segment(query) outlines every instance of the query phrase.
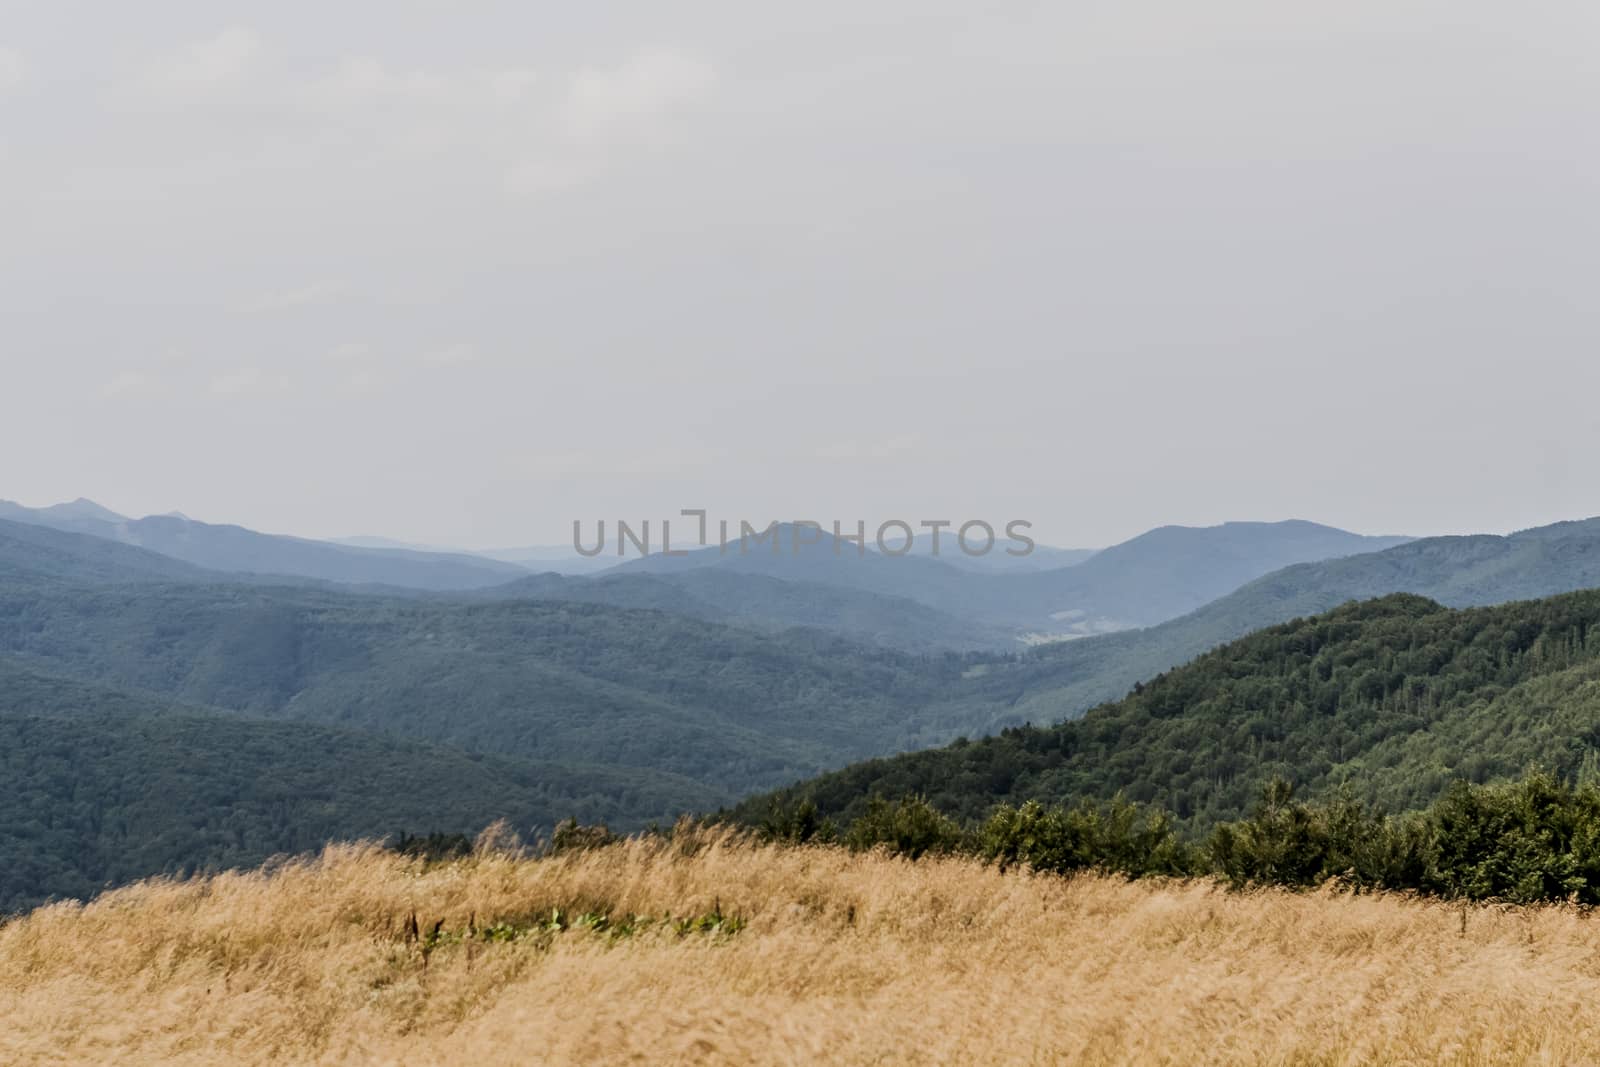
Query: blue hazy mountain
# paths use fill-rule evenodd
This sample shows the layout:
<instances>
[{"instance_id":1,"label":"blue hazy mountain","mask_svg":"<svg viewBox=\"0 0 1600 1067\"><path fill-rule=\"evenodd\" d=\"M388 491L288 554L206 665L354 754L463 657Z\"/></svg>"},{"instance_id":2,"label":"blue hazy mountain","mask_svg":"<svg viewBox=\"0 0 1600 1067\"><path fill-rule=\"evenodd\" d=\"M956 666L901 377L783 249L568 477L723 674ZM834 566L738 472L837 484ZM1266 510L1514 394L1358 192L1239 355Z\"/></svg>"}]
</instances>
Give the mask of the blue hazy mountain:
<instances>
[{"instance_id":1,"label":"blue hazy mountain","mask_svg":"<svg viewBox=\"0 0 1600 1067\"><path fill-rule=\"evenodd\" d=\"M830 532L805 532L796 548L796 526L781 524L772 540L760 543L730 539L729 545L696 549L682 556L653 555L624 562L614 573L668 575L704 568L830 585L910 599L951 615L1041 636L1070 637L1153 625L1190 612L1254 579L1290 564L1366 553L1406 542L1407 538L1365 536L1306 521L1236 522L1210 527L1163 526L1069 565L1027 572L998 568L986 574L951 563L948 557L910 553L896 557L835 539ZM999 544L991 554L1005 554Z\"/></svg>"},{"instance_id":2,"label":"blue hazy mountain","mask_svg":"<svg viewBox=\"0 0 1600 1067\"><path fill-rule=\"evenodd\" d=\"M232 573L297 577L348 584L370 584L439 591L483 588L527 575L529 570L515 564L463 554L358 547L280 535L265 534L234 525L212 525L176 514L129 519L82 499L69 504L35 509L0 500L0 519L87 535L142 548L207 569Z\"/></svg>"}]
</instances>

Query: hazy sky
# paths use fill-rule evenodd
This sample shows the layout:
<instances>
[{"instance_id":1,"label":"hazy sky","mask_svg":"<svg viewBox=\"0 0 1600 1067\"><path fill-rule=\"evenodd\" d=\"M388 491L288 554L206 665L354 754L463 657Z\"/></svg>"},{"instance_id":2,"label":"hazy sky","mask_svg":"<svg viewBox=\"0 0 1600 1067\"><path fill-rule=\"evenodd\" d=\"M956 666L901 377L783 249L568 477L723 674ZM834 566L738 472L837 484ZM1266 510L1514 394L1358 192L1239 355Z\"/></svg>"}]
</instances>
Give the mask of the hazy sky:
<instances>
[{"instance_id":1,"label":"hazy sky","mask_svg":"<svg viewBox=\"0 0 1600 1067\"><path fill-rule=\"evenodd\" d=\"M562 541L574 517L652 517L699 505L727 518L1028 518L1046 543L1101 545L1161 523L1303 516L1371 533L1500 530L1600 512L1600 63L1600 4L1569 2L1187 0L978 5L967 2L386 3L0 2L0 495L34 505L84 494L130 514L166 511L308 535L372 534L477 546Z\"/></svg>"}]
</instances>

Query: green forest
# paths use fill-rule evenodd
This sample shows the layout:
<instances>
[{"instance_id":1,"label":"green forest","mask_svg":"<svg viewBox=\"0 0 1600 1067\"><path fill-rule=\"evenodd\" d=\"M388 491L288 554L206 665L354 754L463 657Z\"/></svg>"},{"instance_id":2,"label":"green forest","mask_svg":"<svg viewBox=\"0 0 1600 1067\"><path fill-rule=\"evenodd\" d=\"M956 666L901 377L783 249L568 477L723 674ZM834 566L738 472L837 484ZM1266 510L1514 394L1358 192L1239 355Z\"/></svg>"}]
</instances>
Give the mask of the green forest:
<instances>
[{"instance_id":1,"label":"green forest","mask_svg":"<svg viewBox=\"0 0 1600 1067\"><path fill-rule=\"evenodd\" d=\"M149 875L254 866L277 854L316 850L326 842L439 831L475 831L502 817L525 833L549 832L568 817L638 829L643 811L669 822L677 813L715 805L723 796L684 778L584 764L551 764L509 760L346 730L214 716L171 715L116 717L93 714L71 718L0 716L0 899L0 913L16 911L51 898L87 898L107 886Z\"/></svg>"},{"instance_id":2,"label":"green forest","mask_svg":"<svg viewBox=\"0 0 1600 1067\"><path fill-rule=\"evenodd\" d=\"M183 584L91 585L59 579L18 579L0 585L0 654L23 658L40 671L151 694L166 700L258 716L370 730L515 758L638 767L691 777L726 793L765 788L866 755L942 742L970 727L963 721L916 714L959 685L972 655L915 655L856 645L813 630L774 635L657 612L560 601L435 601L289 587Z\"/></svg>"},{"instance_id":3,"label":"green forest","mask_svg":"<svg viewBox=\"0 0 1600 1067\"><path fill-rule=\"evenodd\" d=\"M1253 634L1134 687L1129 696L1054 727L1014 727L994 737L858 764L779 792L781 804L810 800L823 816L847 821L864 813L872 796L923 795L937 810L962 820L980 820L996 803L1066 803L1122 797L1168 810L1179 823L1202 828L1244 815L1267 781L1281 777L1312 797L1348 787L1359 800L1394 811L1423 807L1455 781L1488 782L1538 766L1566 780L1588 780L1596 774L1595 747L1600 740L1600 591L1486 608L1452 610L1420 597L1401 594L1350 605ZM758 817L772 799L756 797L737 810L745 818Z\"/></svg>"}]
</instances>

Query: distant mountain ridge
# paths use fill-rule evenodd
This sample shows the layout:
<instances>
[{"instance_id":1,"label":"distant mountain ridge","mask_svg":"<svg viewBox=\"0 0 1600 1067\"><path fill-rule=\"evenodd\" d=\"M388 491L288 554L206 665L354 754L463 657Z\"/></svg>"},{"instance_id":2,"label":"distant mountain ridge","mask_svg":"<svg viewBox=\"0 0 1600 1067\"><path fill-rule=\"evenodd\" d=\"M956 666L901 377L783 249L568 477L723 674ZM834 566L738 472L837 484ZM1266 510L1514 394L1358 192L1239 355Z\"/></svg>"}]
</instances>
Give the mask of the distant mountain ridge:
<instances>
[{"instance_id":1,"label":"distant mountain ridge","mask_svg":"<svg viewBox=\"0 0 1600 1067\"><path fill-rule=\"evenodd\" d=\"M763 630L815 626L850 638L899 649L999 649L1149 626L1173 618L1284 564L1381 549L1405 539L1365 537L1310 522L1232 523L1203 528L1165 526L1101 551L1037 547L1025 557L1009 556L1003 537L981 558L962 553L953 534L946 530L935 557L930 534L914 539L910 554L898 556L839 542L828 531L806 531L810 546L795 551L796 525L779 523L773 541L694 550L678 557L656 554L628 559L609 554L588 558L563 548L509 550L485 555L435 551L372 537L323 542L198 522L176 514L129 520L88 500L35 509L0 501L0 518L131 544L219 573L447 594L489 591L497 600L525 596L650 608ZM603 582L595 587L526 580L530 574L554 572Z\"/></svg>"},{"instance_id":2,"label":"distant mountain ridge","mask_svg":"<svg viewBox=\"0 0 1600 1067\"><path fill-rule=\"evenodd\" d=\"M204 569L164 555L116 541L33 523L18 522L0 517L0 577L17 575L44 576L102 582L203 580L209 574Z\"/></svg>"},{"instance_id":3,"label":"distant mountain ridge","mask_svg":"<svg viewBox=\"0 0 1600 1067\"><path fill-rule=\"evenodd\" d=\"M26 513L40 520L59 523L88 522L118 523L128 521L127 518L86 498L81 497L72 501L35 509L28 509L9 501L0 501L0 518L12 518L16 521L28 521L21 516Z\"/></svg>"},{"instance_id":4,"label":"distant mountain ridge","mask_svg":"<svg viewBox=\"0 0 1600 1067\"><path fill-rule=\"evenodd\" d=\"M1402 593L1420 595L1450 607L1462 608L1538 598L1600 586L1600 522L1599 518L1559 523L1510 534L1437 537L1411 541L1383 551L1285 567L1249 583L1191 613L1153 627L1043 649L1014 676L1013 721L1054 722L1125 694L1134 685L1258 629L1329 610L1345 602Z\"/></svg>"},{"instance_id":5,"label":"distant mountain ridge","mask_svg":"<svg viewBox=\"0 0 1600 1067\"><path fill-rule=\"evenodd\" d=\"M740 542L694 550L679 558L655 555L622 563L613 573L675 574L705 568L841 586L914 600L951 615L1040 634L1070 637L1152 625L1186 613L1258 577L1288 564L1365 553L1407 542L1409 538L1364 536L1301 520L1279 522L1235 522L1212 527L1162 527L1067 566L1023 573L1007 570L979 574L930 556L887 556L820 533L816 543L794 550L794 526L780 523L776 551L769 543Z\"/></svg>"},{"instance_id":6,"label":"distant mountain ridge","mask_svg":"<svg viewBox=\"0 0 1600 1067\"><path fill-rule=\"evenodd\" d=\"M214 525L174 515L129 519L82 499L69 504L35 509L0 500L0 519L48 527L144 548L201 567L220 572L297 577L348 584L373 584L438 591L484 588L527 575L526 567L469 555L357 547L258 532L234 525Z\"/></svg>"}]
</instances>

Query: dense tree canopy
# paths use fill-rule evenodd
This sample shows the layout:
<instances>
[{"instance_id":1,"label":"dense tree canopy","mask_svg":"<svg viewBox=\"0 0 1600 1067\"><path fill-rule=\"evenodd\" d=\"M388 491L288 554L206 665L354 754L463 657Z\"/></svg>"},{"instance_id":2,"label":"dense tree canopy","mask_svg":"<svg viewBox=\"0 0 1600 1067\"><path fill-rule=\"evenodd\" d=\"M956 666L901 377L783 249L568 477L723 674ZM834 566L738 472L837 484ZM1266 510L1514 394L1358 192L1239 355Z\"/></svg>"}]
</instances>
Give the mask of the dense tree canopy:
<instances>
[{"instance_id":1,"label":"dense tree canopy","mask_svg":"<svg viewBox=\"0 0 1600 1067\"><path fill-rule=\"evenodd\" d=\"M1423 598L1400 595L1355 604L1259 632L1137 686L1126 698L1054 727L1011 729L999 736L856 765L783 791L783 799L810 798L824 815L847 819L863 813L871 795L924 794L935 807L963 819L978 819L998 802L1072 802L1121 794L1131 800L1161 806L1182 822L1201 826L1242 815L1273 776L1295 782L1307 795L1323 795L1348 782L1359 798L1394 810L1424 806L1458 778L1477 783L1515 775L1535 764L1568 779L1593 775L1600 732L1600 591L1487 608L1451 611ZM769 801L758 797L739 810L757 814Z\"/></svg>"}]
</instances>

